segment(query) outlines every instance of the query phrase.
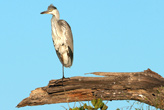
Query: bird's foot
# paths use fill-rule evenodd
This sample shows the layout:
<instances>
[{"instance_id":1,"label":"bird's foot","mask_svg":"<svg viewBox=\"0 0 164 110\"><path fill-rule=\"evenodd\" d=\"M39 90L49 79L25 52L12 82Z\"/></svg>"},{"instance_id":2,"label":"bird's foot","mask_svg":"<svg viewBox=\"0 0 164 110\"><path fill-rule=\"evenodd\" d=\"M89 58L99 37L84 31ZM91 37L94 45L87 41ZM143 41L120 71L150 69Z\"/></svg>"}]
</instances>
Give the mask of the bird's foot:
<instances>
[{"instance_id":1,"label":"bird's foot","mask_svg":"<svg viewBox=\"0 0 164 110\"><path fill-rule=\"evenodd\" d=\"M65 82L71 79L69 78L67 78L63 77L62 80L62 86L64 81Z\"/></svg>"},{"instance_id":2,"label":"bird's foot","mask_svg":"<svg viewBox=\"0 0 164 110\"><path fill-rule=\"evenodd\" d=\"M62 77L64 78L61 79L66 80L71 79L69 78Z\"/></svg>"},{"instance_id":3,"label":"bird's foot","mask_svg":"<svg viewBox=\"0 0 164 110\"><path fill-rule=\"evenodd\" d=\"M70 78L67 78L63 77L62 80L64 82L70 80Z\"/></svg>"}]
</instances>

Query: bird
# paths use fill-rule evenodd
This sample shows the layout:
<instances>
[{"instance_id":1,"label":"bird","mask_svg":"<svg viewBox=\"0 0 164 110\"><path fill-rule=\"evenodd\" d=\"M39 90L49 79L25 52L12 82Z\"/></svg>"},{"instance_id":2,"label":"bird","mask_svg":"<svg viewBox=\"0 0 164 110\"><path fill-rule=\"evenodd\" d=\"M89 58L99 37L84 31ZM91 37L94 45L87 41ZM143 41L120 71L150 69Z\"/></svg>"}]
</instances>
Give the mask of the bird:
<instances>
[{"instance_id":1,"label":"bird","mask_svg":"<svg viewBox=\"0 0 164 110\"><path fill-rule=\"evenodd\" d=\"M52 39L56 52L57 55L62 65L62 71L63 75L62 80L65 78L64 75L64 67L71 67L73 62L73 37L71 28L69 24L64 20L60 19L60 15L58 9L52 4L50 5L49 5L47 10L40 13L41 14L52 14L51 23Z\"/></svg>"}]
</instances>

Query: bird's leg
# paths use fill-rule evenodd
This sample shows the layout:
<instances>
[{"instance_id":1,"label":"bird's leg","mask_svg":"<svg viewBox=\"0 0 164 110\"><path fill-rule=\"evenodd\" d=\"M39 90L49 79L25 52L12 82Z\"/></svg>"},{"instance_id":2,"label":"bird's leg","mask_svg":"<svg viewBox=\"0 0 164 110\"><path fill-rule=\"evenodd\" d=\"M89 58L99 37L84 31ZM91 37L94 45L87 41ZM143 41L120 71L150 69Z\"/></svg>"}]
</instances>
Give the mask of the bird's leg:
<instances>
[{"instance_id":1,"label":"bird's leg","mask_svg":"<svg viewBox=\"0 0 164 110\"><path fill-rule=\"evenodd\" d=\"M64 66L62 64L62 66L63 78L62 79L66 78L64 76Z\"/></svg>"},{"instance_id":2,"label":"bird's leg","mask_svg":"<svg viewBox=\"0 0 164 110\"><path fill-rule=\"evenodd\" d=\"M67 81L71 79L69 78L65 78L64 75L64 66L62 64L62 70L63 74L62 81L62 86L63 84L63 80Z\"/></svg>"},{"instance_id":3,"label":"bird's leg","mask_svg":"<svg viewBox=\"0 0 164 110\"><path fill-rule=\"evenodd\" d=\"M62 86L63 84L63 79L65 78L64 75L64 66L62 64L62 70L63 74L62 81Z\"/></svg>"}]
</instances>

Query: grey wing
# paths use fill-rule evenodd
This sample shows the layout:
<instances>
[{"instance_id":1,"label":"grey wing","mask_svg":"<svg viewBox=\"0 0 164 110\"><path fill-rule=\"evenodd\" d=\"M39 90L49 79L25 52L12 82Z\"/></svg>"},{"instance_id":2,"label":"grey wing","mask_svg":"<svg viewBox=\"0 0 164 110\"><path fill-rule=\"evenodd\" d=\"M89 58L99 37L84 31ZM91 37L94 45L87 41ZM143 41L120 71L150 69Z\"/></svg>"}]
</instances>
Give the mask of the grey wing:
<instances>
[{"instance_id":1,"label":"grey wing","mask_svg":"<svg viewBox=\"0 0 164 110\"><path fill-rule=\"evenodd\" d=\"M71 59L71 62L73 62L73 37L72 33L71 28L67 22L63 20L59 20L58 22L61 27L62 30L66 37L67 38L66 43L68 47L69 53L68 53Z\"/></svg>"}]
</instances>

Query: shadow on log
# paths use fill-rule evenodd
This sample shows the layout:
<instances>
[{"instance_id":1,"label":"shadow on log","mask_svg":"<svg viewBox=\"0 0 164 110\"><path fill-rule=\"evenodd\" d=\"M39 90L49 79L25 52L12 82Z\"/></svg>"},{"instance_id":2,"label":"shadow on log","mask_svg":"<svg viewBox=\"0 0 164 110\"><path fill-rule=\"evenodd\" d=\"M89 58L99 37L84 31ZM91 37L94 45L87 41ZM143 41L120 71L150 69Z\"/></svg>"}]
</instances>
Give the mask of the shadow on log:
<instances>
[{"instance_id":1,"label":"shadow on log","mask_svg":"<svg viewBox=\"0 0 164 110\"><path fill-rule=\"evenodd\" d=\"M142 72L99 72L89 73L91 74L103 76L105 77L72 77L68 79L64 79L63 86L62 84L62 80L50 80L48 86L38 88L32 91L29 97L21 101L17 106L18 107L31 106L47 104L71 102L80 101L89 101L96 98L100 98L104 100L135 100L149 104L158 108L164 109L164 78L149 69L146 70Z\"/></svg>"}]
</instances>

